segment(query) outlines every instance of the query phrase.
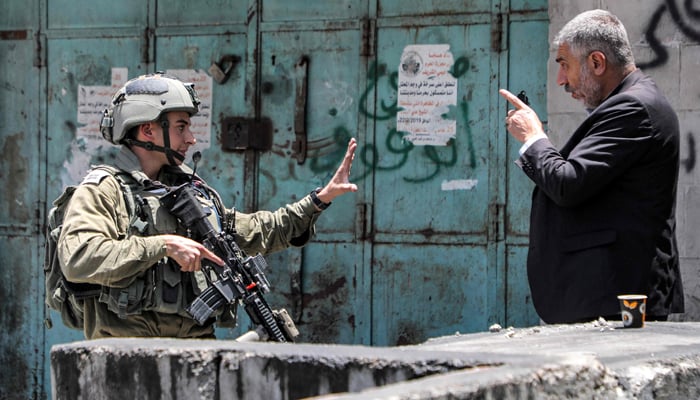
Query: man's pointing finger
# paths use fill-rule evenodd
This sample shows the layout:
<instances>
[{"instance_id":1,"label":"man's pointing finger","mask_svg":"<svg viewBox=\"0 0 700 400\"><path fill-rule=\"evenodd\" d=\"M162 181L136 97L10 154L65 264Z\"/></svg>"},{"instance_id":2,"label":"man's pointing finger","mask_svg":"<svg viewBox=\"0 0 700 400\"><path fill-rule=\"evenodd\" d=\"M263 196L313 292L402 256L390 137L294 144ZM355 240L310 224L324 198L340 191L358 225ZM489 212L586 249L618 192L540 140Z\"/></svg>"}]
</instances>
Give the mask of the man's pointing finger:
<instances>
[{"instance_id":1,"label":"man's pointing finger","mask_svg":"<svg viewBox=\"0 0 700 400\"><path fill-rule=\"evenodd\" d=\"M503 97L517 109L521 110L519 109L530 108L516 96L512 94L512 93L505 89L500 89L499 94Z\"/></svg>"}]
</instances>

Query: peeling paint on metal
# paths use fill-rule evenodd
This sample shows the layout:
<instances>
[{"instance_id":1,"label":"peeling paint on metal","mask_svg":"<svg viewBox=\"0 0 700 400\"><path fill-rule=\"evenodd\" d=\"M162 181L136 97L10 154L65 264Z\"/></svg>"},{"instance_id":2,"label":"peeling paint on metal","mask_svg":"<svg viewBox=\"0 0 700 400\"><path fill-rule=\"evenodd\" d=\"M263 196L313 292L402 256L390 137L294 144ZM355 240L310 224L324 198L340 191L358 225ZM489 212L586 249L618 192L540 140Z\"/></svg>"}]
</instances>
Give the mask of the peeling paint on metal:
<instances>
[{"instance_id":1,"label":"peeling paint on metal","mask_svg":"<svg viewBox=\"0 0 700 400\"><path fill-rule=\"evenodd\" d=\"M444 180L441 185L441 190L445 191L460 190L470 190L477 186L479 180L473 179L463 179L459 180L449 180L451 181Z\"/></svg>"},{"instance_id":2,"label":"peeling paint on metal","mask_svg":"<svg viewBox=\"0 0 700 400\"><path fill-rule=\"evenodd\" d=\"M103 112L108 106L115 91L127 81L128 75L128 68L111 68L111 85L93 86L78 84L77 101L77 115L76 120L78 125L75 129L75 139L70 143L69 155L64 162L61 177L63 186L74 184L81 180L93 162L92 156L103 153L102 146L110 146L102 137L99 127Z\"/></svg>"},{"instance_id":3,"label":"peeling paint on metal","mask_svg":"<svg viewBox=\"0 0 700 400\"><path fill-rule=\"evenodd\" d=\"M12 156L5 158L6 168L0 174L4 183L3 192L0 196L3 204L1 207L7 207L7 215L12 215L14 223L23 222L30 222L30 216L33 211L28 204L25 204L25 192L28 188L25 182L29 181L29 172L27 168L29 164L22 150L25 136L23 132L19 132L12 135L7 136L1 146L2 154ZM5 212L0 212L1 216Z\"/></svg>"},{"instance_id":4,"label":"peeling paint on metal","mask_svg":"<svg viewBox=\"0 0 700 400\"><path fill-rule=\"evenodd\" d=\"M353 97L348 93L351 92L351 86L346 82L337 82L330 80L326 80L324 83L324 87L329 93L327 97L330 106L333 111L331 112L334 117L336 114L347 112L353 105L354 101Z\"/></svg>"}]
</instances>

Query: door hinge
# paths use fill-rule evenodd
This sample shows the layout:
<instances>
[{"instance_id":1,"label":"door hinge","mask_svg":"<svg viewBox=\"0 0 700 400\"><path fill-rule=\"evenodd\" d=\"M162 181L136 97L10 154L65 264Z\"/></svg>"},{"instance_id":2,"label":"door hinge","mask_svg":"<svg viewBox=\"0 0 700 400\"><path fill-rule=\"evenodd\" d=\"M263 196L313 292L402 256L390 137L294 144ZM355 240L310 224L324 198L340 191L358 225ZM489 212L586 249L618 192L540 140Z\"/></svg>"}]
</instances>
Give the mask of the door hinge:
<instances>
[{"instance_id":1,"label":"door hinge","mask_svg":"<svg viewBox=\"0 0 700 400\"><path fill-rule=\"evenodd\" d=\"M362 34L362 48L360 54L363 57L367 57L369 58L374 57L375 53L376 41L376 19L364 19L361 24Z\"/></svg>"},{"instance_id":2,"label":"door hinge","mask_svg":"<svg viewBox=\"0 0 700 400\"><path fill-rule=\"evenodd\" d=\"M503 13L497 13L492 23L491 40L491 47L493 52L498 53L503 50Z\"/></svg>"},{"instance_id":3,"label":"door hinge","mask_svg":"<svg viewBox=\"0 0 700 400\"><path fill-rule=\"evenodd\" d=\"M152 27L145 27L143 35L143 42L141 48L141 62L145 64L150 64L153 62L153 58L151 50L151 44L155 33Z\"/></svg>"},{"instance_id":4,"label":"door hinge","mask_svg":"<svg viewBox=\"0 0 700 400\"><path fill-rule=\"evenodd\" d=\"M357 214L356 218L355 235L355 240L361 241L369 239L372 235L371 228L371 214L371 205L367 203L357 203L356 206Z\"/></svg>"},{"instance_id":5,"label":"door hinge","mask_svg":"<svg viewBox=\"0 0 700 400\"><path fill-rule=\"evenodd\" d=\"M45 67L45 48L44 44L46 43L44 35L39 31L35 36L35 48L36 56L34 60L34 67L41 68Z\"/></svg>"},{"instance_id":6,"label":"door hinge","mask_svg":"<svg viewBox=\"0 0 700 400\"><path fill-rule=\"evenodd\" d=\"M490 228L488 234L489 241L500 241L504 240L505 211L505 204L499 203L491 203L489 206L490 222L491 220Z\"/></svg>"},{"instance_id":7,"label":"door hinge","mask_svg":"<svg viewBox=\"0 0 700 400\"><path fill-rule=\"evenodd\" d=\"M295 140L292 145L293 157L297 160L297 164L301 165L305 162L307 153L307 122L306 120L307 112L308 88L309 56L303 55L295 65L296 85L294 113L294 126Z\"/></svg>"}]
</instances>

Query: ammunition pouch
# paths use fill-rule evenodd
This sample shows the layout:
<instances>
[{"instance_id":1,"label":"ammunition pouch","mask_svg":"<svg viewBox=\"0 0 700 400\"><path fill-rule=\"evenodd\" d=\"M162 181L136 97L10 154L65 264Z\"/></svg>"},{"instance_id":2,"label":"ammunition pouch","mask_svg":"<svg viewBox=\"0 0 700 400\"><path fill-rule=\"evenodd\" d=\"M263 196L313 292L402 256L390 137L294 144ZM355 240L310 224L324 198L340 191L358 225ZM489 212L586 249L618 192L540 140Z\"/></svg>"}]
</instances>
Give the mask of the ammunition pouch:
<instances>
[{"instance_id":1,"label":"ammunition pouch","mask_svg":"<svg viewBox=\"0 0 700 400\"><path fill-rule=\"evenodd\" d=\"M188 273L182 273L177 265L164 259L139 276L128 286L123 288L109 287L103 287L99 300L107 305L108 309L116 314L121 318L125 318L130 315L138 315L145 311L150 311L168 314L176 314L188 317L185 308L196 296L196 290Z\"/></svg>"}]
</instances>

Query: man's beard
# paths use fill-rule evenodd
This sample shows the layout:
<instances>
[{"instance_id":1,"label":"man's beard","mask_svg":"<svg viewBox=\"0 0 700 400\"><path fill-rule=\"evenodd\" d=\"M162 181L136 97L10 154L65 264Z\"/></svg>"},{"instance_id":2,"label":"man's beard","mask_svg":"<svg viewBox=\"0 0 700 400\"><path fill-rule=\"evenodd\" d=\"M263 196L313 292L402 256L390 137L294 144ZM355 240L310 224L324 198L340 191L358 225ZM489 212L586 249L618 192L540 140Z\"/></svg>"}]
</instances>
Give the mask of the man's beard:
<instances>
[{"instance_id":1,"label":"man's beard","mask_svg":"<svg viewBox=\"0 0 700 400\"><path fill-rule=\"evenodd\" d=\"M604 99L602 87L602 84L595 80L593 74L590 70L585 62L582 64L580 74L579 91L583 96L584 107L588 109L595 109L602 103Z\"/></svg>"}]
</instances>

